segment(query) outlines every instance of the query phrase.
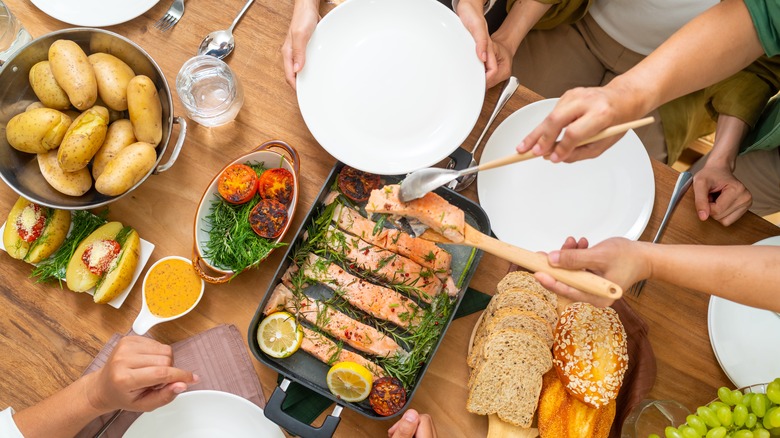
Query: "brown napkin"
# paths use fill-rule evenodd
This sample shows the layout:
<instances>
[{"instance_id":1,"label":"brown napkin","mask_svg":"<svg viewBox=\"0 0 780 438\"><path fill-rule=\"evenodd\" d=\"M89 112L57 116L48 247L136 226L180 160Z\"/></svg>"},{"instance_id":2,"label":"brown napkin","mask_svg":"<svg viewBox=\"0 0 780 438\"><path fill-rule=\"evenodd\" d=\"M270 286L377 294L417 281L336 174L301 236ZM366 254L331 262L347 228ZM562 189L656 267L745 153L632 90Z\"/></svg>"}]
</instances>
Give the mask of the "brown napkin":
<instances>
[{"instance_id":1,"label":"brown napkin","mask_svg":"<svg viewBox=\"0 0 780 438\"><path fill-rule=\"evenodd\" d=\"M172 344L175 366L192 371L200 377L200 382L187 390L218 390L232 393L252 401L261 408L265 406L265 398L242 337L234 325L221 325L176 343ZM141 413L123 412L119 416L102 436L108 438L120 438ZM115 345L123 336L119 334L114 334L83 374L88 374L102 367L108 359ZM109 413L90 422L75 438L91 438L113 414Z\"/></svg>"}]
</instances>

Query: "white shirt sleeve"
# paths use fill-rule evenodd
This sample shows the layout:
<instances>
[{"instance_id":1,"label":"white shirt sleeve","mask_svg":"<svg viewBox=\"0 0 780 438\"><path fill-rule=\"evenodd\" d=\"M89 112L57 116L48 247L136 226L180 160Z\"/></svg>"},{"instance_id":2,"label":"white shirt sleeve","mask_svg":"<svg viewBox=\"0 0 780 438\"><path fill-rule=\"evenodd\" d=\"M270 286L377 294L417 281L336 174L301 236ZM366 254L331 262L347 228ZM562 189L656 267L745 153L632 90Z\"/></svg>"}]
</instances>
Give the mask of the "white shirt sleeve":
<instances>
[{"instance_id":1,"label":"white shirt sleeve","mask_svg":"<svg viewBox=\"0 0 780 438\"><path fill-rule=\"evenodd\" d=\"M15 423L12 416L16 412L10 407L0 412L0 436L4 438L24 438Z\"/></svg>"}]
</instances>

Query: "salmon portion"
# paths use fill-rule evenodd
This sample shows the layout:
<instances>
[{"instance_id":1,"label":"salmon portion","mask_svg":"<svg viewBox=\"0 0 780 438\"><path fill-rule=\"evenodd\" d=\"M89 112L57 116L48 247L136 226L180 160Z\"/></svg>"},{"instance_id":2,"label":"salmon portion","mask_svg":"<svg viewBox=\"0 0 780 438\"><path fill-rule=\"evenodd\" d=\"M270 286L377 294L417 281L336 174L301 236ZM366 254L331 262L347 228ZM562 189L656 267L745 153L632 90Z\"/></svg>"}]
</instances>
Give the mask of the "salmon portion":
<instances>
[{"instance_id":1,"label":"salmon portion","mask_svg":"<svg viewBox=\"0 0 780 438\"><path fill-rule=\"evenodd\" d=\"M464 241L465 235L465 213L460 209L450 204L440 196L432 192L427 193L424 197L405 203L399 200L400 185L396 184L373 190L366 206L366 211L370 213L382 213L407 217L416 219L454 243L460 243Z\"/></svg>"},{"instance_id":2,"label":"salmon portion","mask_svg":"<svg viewBox=\"0 0 780 438\"><path fill-rule=\"evenodd\" d=\"M337 295L346 300L352 305L376 318L390 322L405 329L418 325L423 312L414 301L391 289L368 282L349 273L339 266L314 254L309 254L308 259L301 268L303 275L311 279L319 282L335 290Z\"/></svg>"},{"instance_id":3,"label":"salmon portion","mask_svg":"<svg viewBox=\"0 0 780 438\"><path fill-rule=\"evenodd\" d=\"M364 217L357 211L343 205L339 205L334 208L333 219L339 228L375 245L404 256L425 267L432 269L441 278L450 273L450 269L452 257L449 253L431 241L414 237L400 230L384 228L377 230L377 223Z\"/></svg>"},{"instance_id":4,"label":"salmon portion","mask_svg":"<svg viewBox=\"0 0 780 438\"><path fill-rule=\"evenodd\" d=\"M406 352L389 336L368 325L359 322L321 302L304 297L300 298L296 297L290 289L282 283L279 283L274 290L263 312L267 314L280 309L280 305L291 313L295 314L339 340L364 353L382 357L390 357L396 354L405 354Z\"/></svg>"},{"instance_id":5,"label":"salmon portion","mask_svg":"<svg viewBox=\"0 0 780 438\"><path fill-rule=\"evenodd\" d=\"M428 303L432 302L434 297L442 290L442 284L432 270L423 267L411 260L398 254L373 245L357 237L343 232L331 225L326 233L326 241L330 249L344 256L350 263L350 268L364 271L393 285L411 286L409 293Z\"/></svg>"},{"instance_id":6,"label":"salmon portion","mask_svg":"<svg viewBox=\"0 0 780 438\"><path fill-rule=\"evenodd\" d=\"M327 337L305 326L301 326L303 331L303 339L300 348L307 353L324 363L330 366L347 361L357 363L363 366L371 372L375 380L388 374L380 366L358 354L349 350L343 349Z\"/></svg>"}]
</instances>

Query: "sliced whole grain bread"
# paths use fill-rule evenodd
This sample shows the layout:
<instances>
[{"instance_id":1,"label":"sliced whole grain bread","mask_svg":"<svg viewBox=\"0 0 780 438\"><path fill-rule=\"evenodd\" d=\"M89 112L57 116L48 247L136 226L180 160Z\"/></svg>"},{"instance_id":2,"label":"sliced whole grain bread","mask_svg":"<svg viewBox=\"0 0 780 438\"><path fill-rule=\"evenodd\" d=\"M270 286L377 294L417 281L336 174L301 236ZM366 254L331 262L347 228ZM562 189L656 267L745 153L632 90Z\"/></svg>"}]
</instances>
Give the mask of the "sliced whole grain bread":
<instances>
[{"instance_id":1,"label":"sliced whole grain bread","mask_svg":"<svg viewBox=\"0 0 780 438\"><path fill-rule=\"evenodd\" d=\"M552 367L552 355L545 343L530 331L507 328L493 331L484 343L482 356L472 374L469 384L470 389L467 404L467 410L473 413L486 415L495 413L503 420L520 427L530 427L535 413L542 385L542 375Z\"/></svg>"},{"instance_id":2,"label":"sliced whole grain bread","mask_svg":"<svg viewBox=\"0 0 780 438\"><path fill-rule=\"evenodd\" d=\"M553 343L553 332L548 323L535 313L512 306L509 306L498 309L490 315L484 315L485 321L477 332L469 356L468 354L467 362L469 366L473 367L481 353L485 341L493 331L499 330L505 328L513 328L530 331L535 334L544 341L548 348L551 348Z\"/></svg>"},{"instance_id":3,"label":"sliced whole grain bread","mask_svg":"<svg viewBox=\"0 0 780 438\"><path fill-rule=\"evenodd\" d=\"M488 305L485 311L489 315L501 308L511 306L536 313L540 317L546 321L553 330L557 323L558 317L557 309L541 294L521 288L510 288L493 297Z\"/></svg>"},{"instance_id":4,"label":"sliced whole grain bread","mask_svg":"<svg viewBox=\"0 0 780 438\"><path fill-rule=\"evenodd\" d=\"M542 295L551 303L554 308L557 308L558 304L557 295L542 286L535 278L532 273L524 271L514 271L507 274L497 285L497 295L512 288L523 288L529 291L536 292Z\"/></svg>"}]
</instances>

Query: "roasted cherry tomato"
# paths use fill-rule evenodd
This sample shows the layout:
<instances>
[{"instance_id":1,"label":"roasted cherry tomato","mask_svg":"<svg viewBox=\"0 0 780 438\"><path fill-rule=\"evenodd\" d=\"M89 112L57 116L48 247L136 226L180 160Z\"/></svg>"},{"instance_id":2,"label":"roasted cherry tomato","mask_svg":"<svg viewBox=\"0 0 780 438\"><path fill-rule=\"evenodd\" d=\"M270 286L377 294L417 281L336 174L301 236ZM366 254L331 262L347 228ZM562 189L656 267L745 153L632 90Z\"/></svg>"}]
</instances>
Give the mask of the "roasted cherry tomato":
<instances>
[{"instance_id":1,"label":"roasted cherry tomato","mask_svg":"<svg viewBox=\"0 0 780 438\"><path fill-rule=\"evenodd\" d=\"M292 202L294 191L294 178L291 172L283 168L266 169L260 176L258 182L258 192L263 199L273 199L287 206Z\"/></svg>"},{"instance_id":2,"label":"roasted cherry tomato","mask_svg":"<svg viewBox=\"0 0 780 438\"><path fill-rule=\"evenodd\" d=\"M385 376L374 381L372 389L369 396L369 402L373 410L378 414L384 416L389 416L394 414L401 410L406 402L406 392L400 380L394 377Z\"/></svg>"},{"instance_id":3,"label":"roasted cherry tomato","mask_svg":"<svg viewBox=\"0 0 780 438\"><path fill-rule=\"evenodd\" d=\"M257 191L257 184L258 178L256 172L249 166L242 164L233 164L226 169L220 176L218 182L218 191L224 200L232 204L242 204L252 199Z\"/></svg>"},{"instance_id":4,"label":"roasted cherry tomato","mask_svg":"<svg viewBox=\"0 0 780 438\"><path fill-rule=\"evenodd\" d=\"M249 221L253 231L262 237L272 239L279 236L283 230L288 220L288 215L287 206L278 201L271 199L261 199L257 205L252 209L249 215Z\"/></svg>"},{"instance_id":5,"label":"roasted cherry tomato","mask_svg":"<svg viewBox=\"0 0 780 438\"><path fill-rule=\"evenodd\" d=\"M337 181L339 189L342 193L350 199L356 202L364 202L369 199L371 191L377 189L381 186L381 179L379 175L374 174L361 171L348 166L344 166L337 177Z\"/></svg>"},{"instance_id":6,"label":"roasted cherry tomato","mask_svg":"<svg viewBox=\"0 0 780 438\"><path fill-rule=\"evenodd\" d=\"M119 254L121 250L120 244L114 240L98 240L86 248L82 256L82 261L90 272L95 275L101 276L109 270L114 260Z\"/></svg>"},{"instance_id":7,"label":"roasted cherry tomato","mask_svg":"<svg viewBox=\"0 0 780 438\"><path fill-rule=\"evenodd\" d=\"M46 216L44 208L36 204L31 203L24 208L16 220L16 226L17 232L21 240L28 243L34 242L36 240L41 236L46 222Z\"/></svg>"}]
</instances>

